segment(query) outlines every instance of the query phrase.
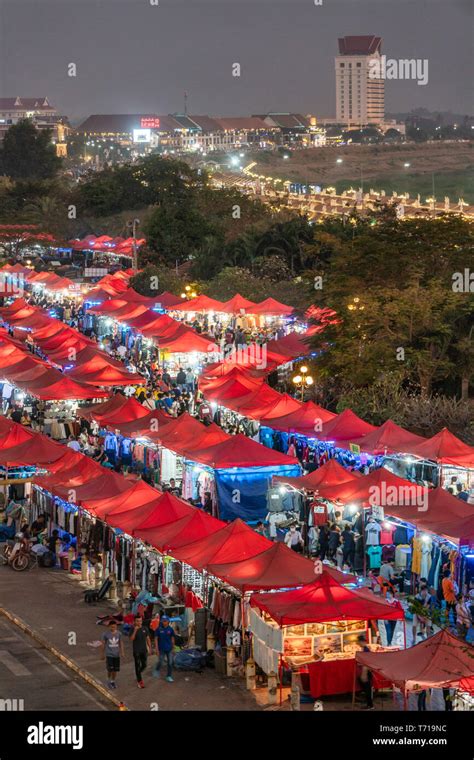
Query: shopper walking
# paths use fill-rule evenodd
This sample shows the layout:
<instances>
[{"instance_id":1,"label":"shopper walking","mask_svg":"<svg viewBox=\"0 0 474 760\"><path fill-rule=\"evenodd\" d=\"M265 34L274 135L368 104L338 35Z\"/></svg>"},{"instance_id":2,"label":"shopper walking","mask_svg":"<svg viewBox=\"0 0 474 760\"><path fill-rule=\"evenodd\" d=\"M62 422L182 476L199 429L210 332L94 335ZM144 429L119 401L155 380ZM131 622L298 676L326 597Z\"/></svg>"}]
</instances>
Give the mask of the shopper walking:
<instances>
[{"instance_id":1,"label":"shopper walking","mask_svg":"<svg viewBox=\"0 0 474 760\"><path fill-rule=\"evenodd\" d=\"M124 652L122 636L118 629L116 621L112 621L109 626L108 630L102 635L102 659L105 659L108 678L108 686L112 689L116 689L116 677L120 669L120 658L124 656Z\"/></svg>"},{"instance_id":2,"label":"shopper walking","mask_svg":"<svg viewBox=\"0 0 474 760\"><path fill-rule=\"evenodd\" d=\"M142 675L147 666L147 658L151 651L151 640L147 629L143 627L143 621L141 616L137 615L135 617L134 628L130 638L133 643L133 653L137 683L139 688L144 688L144 683Z\"/></svg>"},{"instance_id":3,"label":"shopper walking","mask_svg":"<svg viewBox=\"0 0 474 760\"><path fill-rule=\"evenodd\" d=\"M173 660L173 651L175 644L175 636L174 631L169 624L169 616L163 615L160 620L160 624L155 632L155 643L156 653L159 659L156 667L153 673L154 677L159 677L162 665L165 660L167 664L167 672L166 681L173 682L172 674Z\"/></svg>"},{"instance_id":4,"label":"shopper walking","mask_svg":"<svg viewBox=\"0 0 474 760\"><path fill-rule=\"evenodd\" d=\"M446 603L447 614L449 623L449 614L452 610L454 621L455 626L457 621L456 610L456 605L457 601L455 588L450 571L446 569L442 582L442 588L443 598Z\"/></svg>"}]
</instances>

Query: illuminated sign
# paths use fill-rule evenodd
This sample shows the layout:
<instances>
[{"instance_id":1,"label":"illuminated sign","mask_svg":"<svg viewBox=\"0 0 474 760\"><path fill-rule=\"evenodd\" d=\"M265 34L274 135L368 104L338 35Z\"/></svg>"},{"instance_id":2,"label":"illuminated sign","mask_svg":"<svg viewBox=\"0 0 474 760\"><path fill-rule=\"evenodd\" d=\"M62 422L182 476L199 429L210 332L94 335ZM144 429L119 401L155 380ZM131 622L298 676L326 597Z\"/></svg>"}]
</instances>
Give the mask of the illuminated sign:
<instances>
[{"instance_id":1,"label":"illuminated sign","mask_svg":"<svg viewBox=\"0 0 474 760\"><path fill-rule=\"evenodd\" d=\"M151 131L148 127L148 129L133 129L133 143L150 143L151 139Z\"/></svg>"},{"instance_id":2,"label":"illuminated sign","mask_svg":"<svg viewBox=\"0 0 474 760\"><path fill-rule=\"evenodd\" d=\"M160 119L157 117L143 117L140 121L140 127L143 129L147 128L152 129L158 129L160 126Z\"/></svg>"}]
</instances>

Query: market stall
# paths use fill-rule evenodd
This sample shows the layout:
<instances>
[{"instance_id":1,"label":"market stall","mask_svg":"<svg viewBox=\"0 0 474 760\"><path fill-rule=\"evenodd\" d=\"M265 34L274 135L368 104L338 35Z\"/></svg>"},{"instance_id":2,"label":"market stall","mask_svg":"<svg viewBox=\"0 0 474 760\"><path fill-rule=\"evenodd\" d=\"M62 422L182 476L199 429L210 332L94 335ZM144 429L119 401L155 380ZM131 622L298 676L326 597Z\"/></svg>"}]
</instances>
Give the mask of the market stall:
<instances>
[{"instance_id":1,"label":"market stall","mask_svg":"<svg viewBox=\"0 0 474 760\"><path fill-rule=\"evenodd\" d=\"M440 689L461 688L474 677L474 658L468 644L447 630L441 630L436 634L406 650L394 652L361 652L356 654L357 662L387 680L403 691L406 706L408 693L432 689Z\"/></svg>"},{"instance_id":2,"label":"market stall","mask_svg":"<svg viewBox=\"0 0 474 760\"><path fill-rule=\"evenodd\" d=\"M404 612L399 604L389 604L370 593L350 590L336 580L324 569L318 579L299 589L275 593L253 594L251 598L250 628L253 634L254 658L268 675L270 666L276 673L277 662L280 670L284 664L296 671L309 675L310 693L315 698L325 695L351 692L356 678L355 653L362 648L361 641L372 647L370 621L383 620L404 621Z\"/></svg>"}]
</instances>

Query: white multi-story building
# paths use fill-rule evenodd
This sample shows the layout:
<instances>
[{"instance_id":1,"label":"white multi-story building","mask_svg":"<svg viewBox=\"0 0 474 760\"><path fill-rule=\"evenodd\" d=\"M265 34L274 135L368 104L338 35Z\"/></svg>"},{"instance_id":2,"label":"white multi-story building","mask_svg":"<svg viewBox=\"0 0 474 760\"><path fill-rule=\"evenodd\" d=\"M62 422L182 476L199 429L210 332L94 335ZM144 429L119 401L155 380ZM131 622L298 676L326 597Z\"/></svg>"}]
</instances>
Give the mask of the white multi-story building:
<instances>
[{"instance_id":1,"label":"white multi-story building","mask_svg":"<svg viewBox=\"0 0 474 760\"><path fill-rule=\"evenodd\" d=\"M368 125L378 125L384 122L384 79L371 77L370 73L373 68L369 62L381 57L382 38L371 35L366 36L347 36L339 39L339 54L335 58L336 90L336 119L337 123L360 127Z\"/></svg>"}]
</instances>

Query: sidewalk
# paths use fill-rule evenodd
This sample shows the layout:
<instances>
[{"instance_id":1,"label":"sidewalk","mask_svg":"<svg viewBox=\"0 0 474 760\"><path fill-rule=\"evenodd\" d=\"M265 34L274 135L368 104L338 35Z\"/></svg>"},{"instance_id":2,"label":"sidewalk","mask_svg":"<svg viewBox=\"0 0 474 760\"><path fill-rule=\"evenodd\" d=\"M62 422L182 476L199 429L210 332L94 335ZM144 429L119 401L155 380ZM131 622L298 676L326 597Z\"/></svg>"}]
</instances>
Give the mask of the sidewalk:
<instances>
[{"instance_id":1,"label":"sidewalk","mask_svg":"<svg viewBox=\"0 0 474 760\"><path fill-rule=\"evenodd\" d=\"M84 589L76 578L59 569L34 569L28 572L18 573L8 567L0 566L0 606L20 619L67 657L106 686L105 662L100 659L100 650L87 644L99 640L106 628L96 625L96 616L114 611L115 607L108 602L101 602L95 605L86 605L83 600ZM144 675L145 689L138 689L135 678L131 642L125 637L125 655L117 683L117 689L110 693L132 710L198 711L205 710L219 711L258 710L262 709L256 702L254 696L245 690L243 679L224 678L208 668L201 674L174 670L175 683L168 683L162 676L159 680L150 676L157 657L152 655Z\"/></svg>"}]
</instances>

